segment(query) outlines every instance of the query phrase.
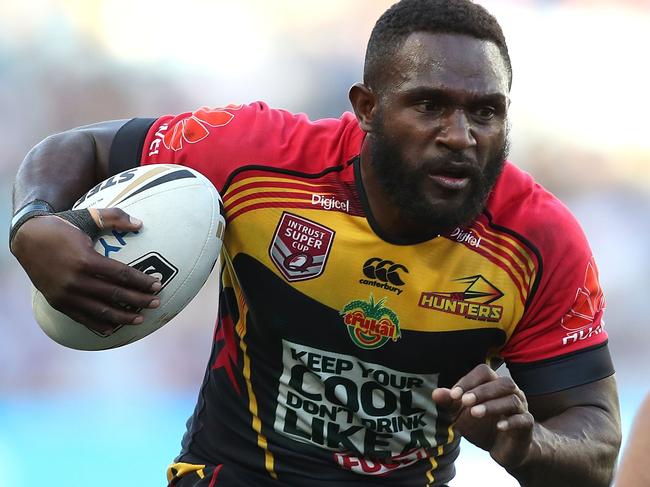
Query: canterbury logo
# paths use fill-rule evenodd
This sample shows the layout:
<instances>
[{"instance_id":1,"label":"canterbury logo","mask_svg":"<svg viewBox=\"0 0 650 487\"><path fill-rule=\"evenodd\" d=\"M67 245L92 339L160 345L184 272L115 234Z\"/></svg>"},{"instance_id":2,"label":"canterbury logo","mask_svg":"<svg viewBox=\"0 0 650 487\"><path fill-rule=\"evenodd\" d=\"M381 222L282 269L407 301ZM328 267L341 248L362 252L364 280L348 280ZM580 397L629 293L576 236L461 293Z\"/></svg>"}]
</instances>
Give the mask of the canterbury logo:
<instances>
[{"instance_id":1,"label":"canterbury logo","mask_svg":"<svg viewBox=\"0 0 650 487\"><path fill-rule=\"evenodd\" d=\"M375 279L385 283L389 283L396 286L401 286L405 284L400 275L399 272L403 272L408 273L409 271L404 265L396 263L390 260L386 260L375 257L366 261L363 267L363 274L370 279Z\"/></svg>"}]
</instances>

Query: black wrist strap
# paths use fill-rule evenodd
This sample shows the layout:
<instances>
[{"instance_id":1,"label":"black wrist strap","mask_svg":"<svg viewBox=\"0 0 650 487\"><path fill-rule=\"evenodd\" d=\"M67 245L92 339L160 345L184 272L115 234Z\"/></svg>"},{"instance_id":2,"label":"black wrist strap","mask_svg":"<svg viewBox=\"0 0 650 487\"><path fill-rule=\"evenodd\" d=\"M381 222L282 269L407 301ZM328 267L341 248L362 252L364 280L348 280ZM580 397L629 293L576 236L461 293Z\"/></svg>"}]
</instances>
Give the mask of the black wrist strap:
<instances>
[{"instance_id":1,"label":"black wrist strap","mask_svg":"<svg viewBox=\"0 0 650 487\"><path fill-rule=\"evenodd\" d=\"M19 209L14 215L11 221L9 240L10 247L14 237L20 227L28 220L37 216L48 215L54 213L54 208L46 201L37 199L28 203Z\"/></svg>"}]
</instances>

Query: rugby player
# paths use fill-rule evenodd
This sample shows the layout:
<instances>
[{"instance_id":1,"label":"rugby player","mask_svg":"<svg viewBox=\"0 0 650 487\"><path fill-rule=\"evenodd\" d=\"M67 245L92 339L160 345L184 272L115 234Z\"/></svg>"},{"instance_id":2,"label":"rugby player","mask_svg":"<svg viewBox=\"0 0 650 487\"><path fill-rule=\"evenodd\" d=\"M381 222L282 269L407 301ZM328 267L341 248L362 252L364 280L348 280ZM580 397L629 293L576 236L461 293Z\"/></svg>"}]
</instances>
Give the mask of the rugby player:
<instances>
[{"instance_id":1,"label":"rugby player","mask_svg":"<svg viewBox=\"0 0 650 487\"><path fill-rule=\"evenodd\" d=\"M487 452L524 486L609 486L620 442L620 424L615 379L602 320L604 301L593 256L581 229L566 207L507 159L507 118L512 70L505 39L496 20L483 8L466 0L401 0L378 19L368 45L363 80L348 93L354 113L315 122L259 102L161 117L105 122L48 137L26 156L16 179L10 248L33 282L53 306L94 330L107 331L120 324L136 326L143 318L131 309L159 306L154 279L94 252L90 237L57 217L88 189L110 175L140 164L179 163L203 171L223 196L226 219L219 315L206 375L178 457L167 470L170 486L443 486L452 479L461 436ZM103 209L93 216L82 210L76 217L103 228L134 232L142 224L117 209ZM495 369L505 361L510 377L496 375Z\"/></svg>"}]
</instances>

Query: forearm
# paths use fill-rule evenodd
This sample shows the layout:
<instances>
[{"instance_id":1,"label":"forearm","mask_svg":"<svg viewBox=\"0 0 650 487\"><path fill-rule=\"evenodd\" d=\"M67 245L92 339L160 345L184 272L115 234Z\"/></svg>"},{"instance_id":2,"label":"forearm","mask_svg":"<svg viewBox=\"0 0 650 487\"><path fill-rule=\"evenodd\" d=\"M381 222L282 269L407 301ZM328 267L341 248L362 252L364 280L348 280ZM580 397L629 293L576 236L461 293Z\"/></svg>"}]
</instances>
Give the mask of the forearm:
<instances>
[{"instance_id":1,"label":"forearm","mask_svg":"<svg viewBox=\"0 0 650 487\"><path fill-rule=\"evenodd\" d=\"M533 432L533 441L526 459L518 468L508 471L525 487L551 486L558 487L605 487L610 485L621 440L619 420L605 410L595 407L572 407L559 415L542 422L536 423Z\"/></svg>"}]
</instances>

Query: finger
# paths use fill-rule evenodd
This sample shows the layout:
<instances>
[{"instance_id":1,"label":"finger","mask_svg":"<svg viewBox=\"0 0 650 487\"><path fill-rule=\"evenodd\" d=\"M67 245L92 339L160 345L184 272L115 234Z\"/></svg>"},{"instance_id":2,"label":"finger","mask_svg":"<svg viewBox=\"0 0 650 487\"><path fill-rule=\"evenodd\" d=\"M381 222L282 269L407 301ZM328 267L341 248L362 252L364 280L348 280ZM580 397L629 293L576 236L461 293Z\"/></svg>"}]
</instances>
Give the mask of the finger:
<instances>
[{"instance_id":1,"label":"finger","mask_svg":"<svg viewBox=\"0 0 650 487\"><path fill-rule=\"evenodd\" d=\"M82 324L99 323L108 324L112 326L121 325L136 325L140 324L144 321L144 317L140 314L128 310L118 305L112 305L109 303L80 295L76 301L76 309L75 313L82 318Z\"/></svg>"},{"instance_id":2,"label":"finger","mask_svg":"<svg viewBox=\"0 0 650 487\"><path fill-rule=\"evenodd\" d=\"M88 317L78 313L70 312L69 317L76 321L92 331L93 331L104 337L111 336L116 330L120 328L120 325L116 325L88 318Z\"/></svg>"},{"instance_id":3,"label":"finger","mask_svg":"<svg viewBox=\"0 0 650 487\"><path fill-rule=\"evenodd\" d=\"M155 293L159 291L162 287L160 281L156 278L113 259L107 258L95 253L89 266L91 273L104 277L110 282L124 287L141 291Z\"/></svg>"},{"instance_id":4,"label":"finger","mask_svg":"<svg viewBox=\"0 0 650 487\"><path fill-rule=\"evenodd\" d=\"M499 431L509 431L519 429L528 429L534 427L534 418L530 412L524 412L526 413L517 414L501 420L497 422L496 426Z\"/></svg>"},{"instance_id":5,"label":"finger","mask_svg":"<svg viewBox=\"0 0 650 487\"><path fill-rule=\"evenodd\" d=\"M515 394L510 395L490 400L474 406L470 408L470 413L473 417L480 418L488 416L510 416L522 413L527 412L527 405Z\"/></svg>"},{"instance_id":6,"label":"finger","mask_svg":"<svg viewBox=\"0 0 650 487\"><path fill-rule=\"evenodd\" d=\"M520 399L525 401L525 396L513 380L509 377L497 377L497 378L489 382L481 384L472 389L465 391L462 397L463 406L472 406L495 398L507 396L513 394L517 395Z\"/></svg>"},{"instance_id":7,"label":"finger","mask_svg":"<svg viewBox=\"0 0 650 487\"><path fill-rule=\"evenodd\" d=\"M459 398L467 391L471 390L484 383L489 382L499 377L490 367L485 364L480 364L473 369L467 374L459 379L455 385L451 389L451 394L454 399Z\"/></svg>"},{"instance_id":8,"label":"finger","mask_svg":"<svg viewBox=\"0 0 650 487\"><path fill-rule=\"evenodd\" d=\"M142 226L142 222L138 219L129 215L119 208L107 208L103 209L89 209L90 212L99 228L106 230L131 231L138 231Z\"/></svg>"},{"instance_id":9,"label":"finger","mask_svg":"<svg viewBox=\"0 0 650 487\"><path fill-rule=\"evenodd\" d=\"M152 294L148 294L123 287L97 279L89 279L82 284L84 293L101 301L108 302L114 305L121 306L128 306L135 309L146 308L157 308L160 304L160 299Z\"/></svg>"}]
</instances>

